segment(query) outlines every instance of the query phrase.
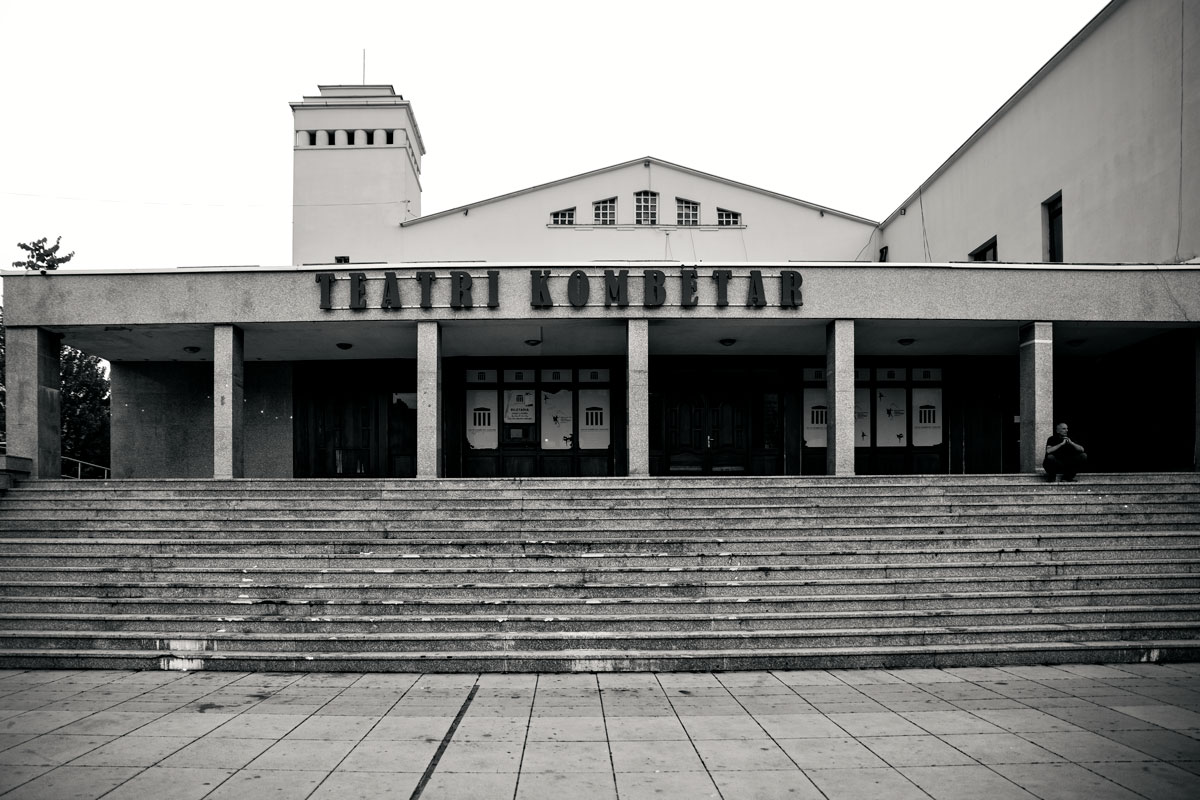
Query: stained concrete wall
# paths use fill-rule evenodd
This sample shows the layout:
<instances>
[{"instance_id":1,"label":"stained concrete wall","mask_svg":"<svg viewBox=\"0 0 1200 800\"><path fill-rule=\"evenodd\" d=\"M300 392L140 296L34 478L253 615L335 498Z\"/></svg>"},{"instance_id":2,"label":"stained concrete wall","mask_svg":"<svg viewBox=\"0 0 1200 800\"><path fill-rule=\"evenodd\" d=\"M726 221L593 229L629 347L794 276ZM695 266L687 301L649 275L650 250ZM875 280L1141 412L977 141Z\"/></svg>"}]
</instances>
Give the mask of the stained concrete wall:
<instances>
[{"instance_id":1,"label":"stained concrete wall","mask_svg":"<svg viewBox=\"0 0 1200 800\"><path fill-rule=\"evenodd\" d=\"M213 478L213 368L211 363L159 362L112 362L111 367L112 394L111 449L113 478ZM290 478L293 474L292 368L290 363L246 363L245 375L244 450L244 476L250 478Z\"/></svg>"},{"instance_id":2,"label":"stained concrete wall","mask_svg":"<svg viewBox=\"0 0 1200 800\"><path fill-rule=\"evenodd\" d=\"M293 478L293 405L292 364L285 362L247 362L245 366L245 393L243 461L245 478Z\"/></svg>"},{"instance_id":3,"label":"stained concrete wall","mask_svg":"<svg viewBox=\"0 0 1200 800\"><path fill-rule=\"evenodd\" d=\"M211 478L213 474L212 364L208 363L143 362L112 362L111 367L111 443L112 473L114 478Z\"/></svg>"}]
</instances>

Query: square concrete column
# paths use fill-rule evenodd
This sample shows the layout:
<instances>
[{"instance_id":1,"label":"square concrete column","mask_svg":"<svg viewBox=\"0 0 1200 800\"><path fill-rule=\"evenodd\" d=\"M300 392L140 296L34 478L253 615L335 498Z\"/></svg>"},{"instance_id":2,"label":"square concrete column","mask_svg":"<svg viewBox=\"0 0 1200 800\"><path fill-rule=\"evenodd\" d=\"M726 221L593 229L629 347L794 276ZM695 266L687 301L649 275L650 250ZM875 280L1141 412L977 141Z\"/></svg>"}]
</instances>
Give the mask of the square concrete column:
<instances>
[{"instance_id":1,"label":"square concrete column","mask_svg":"<svg viewBox=\"0 0 1200 800\"><path fill-rule=\"evenodd\" d=\"M649 433L650 425L649 418L648 319L628 319L627 325L627 431L628 476L648 476L650 472Z\"/></svg>"},{"instance_id":2,"label":"square concrete column","mask_svg":"<svg viewBox=\"0 0 1200 800\"><path fill-rule=\"evenodd\" d=\"M441 420L442 398L441 353L441 331L437 321L418 321L417 326L417 478L436 478L442 476L442 427Z\"/></svg>"},{"instance_id":3,"label":"square concrete column","mask_svg":"<svg viewBox=\"0 0 1200 800\"><path fill-rule=\"evenodd\" d=\"M233 325L216 325L214 329L213 352L213 478L240 478L244 476L244 432L243 423L244 401L244 334L241 328Z\"/></svg>"},{"instance_id":4,"label":"square concrete column","mask_svg":"<svg viewBox=\"0 0 1200 800\"><path fill-rule=\"evenodd\" d=\"M6 420L7 454L30 459L31 476L35 478L61 478L61 408L60 339L58 335L44 329L29 327L9 327L6 332Z\"/></svg>"},{"instance_id":5,"label":"square concrete column","mask_svg":"<svg viewBox=\"0 0 1200 800\"><path fill-rule=\"evenodd\" d=\"M832 320L826 327L826 361L828 424L826 473L830 475L855 475L855 329L853 320Z\"/></svg>"},{"instance_id":6,"label":"square concrete column","mask_svg":"<svg viewBox=\"0 0 1200 800\"><path fill-rule=\"evenodd\" d=\"M1053 322L1032 322L1021 327L1019 337L1020 444L1020 468L1022 472L1033 473L1039 471L1044 455L1044 444L1053 432Z\"/></svg>"}]
</instances>

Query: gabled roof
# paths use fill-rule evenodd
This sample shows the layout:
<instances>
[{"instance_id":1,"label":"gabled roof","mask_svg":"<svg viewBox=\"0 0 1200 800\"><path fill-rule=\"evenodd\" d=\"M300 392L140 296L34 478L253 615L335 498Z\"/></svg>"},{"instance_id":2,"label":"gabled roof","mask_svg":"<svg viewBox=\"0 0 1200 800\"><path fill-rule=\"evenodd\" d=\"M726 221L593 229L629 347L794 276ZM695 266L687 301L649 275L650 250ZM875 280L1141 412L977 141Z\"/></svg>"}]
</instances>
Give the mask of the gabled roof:
<instances>
[{"instance_id":1,"label":"gabled roof","mask_svg":"<svg viewBox=\"0 0 1200 800\"><path fill-rule=\"evenodd\" d=\"M914 191L880 223L880 228L886 228L903 210L918 200L923 192L940 177L1048 75L1109 18L1126 0L1111 0L1074 36L1031 77L961 145Z\"/></svg>"},{"instance_id":2,"label":"gabled roof","mask_svg":"<svg viewBox=\"0 0 1200 800\"><path fill-rule=\"evenodd\" d=\"M878 224L874 221L844 212L693 169L650 156L646 156L584 173L579 174L431 214L401 222L400 227L407 227L438 218L462 213L467 210L503 201L508 199L638 165L653 164L679 171L697 177L759 194L813 210L874 226Z\"/></svg>"}]
</instances>

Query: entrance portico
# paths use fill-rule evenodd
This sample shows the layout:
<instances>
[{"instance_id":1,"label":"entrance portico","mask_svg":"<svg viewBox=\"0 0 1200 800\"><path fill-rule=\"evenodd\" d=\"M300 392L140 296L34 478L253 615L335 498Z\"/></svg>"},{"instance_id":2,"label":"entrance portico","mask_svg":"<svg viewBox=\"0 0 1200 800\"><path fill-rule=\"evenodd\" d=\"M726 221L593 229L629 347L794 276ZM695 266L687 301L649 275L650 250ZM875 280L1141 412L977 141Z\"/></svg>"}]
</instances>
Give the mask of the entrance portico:
<instances>
[{"instance_id":1,"label":"entrance portico","mask_svg":"<svg viewBox=\"0 0 1200 800\"><path fill-rule=\"evenodd\" d=\"M1094 469L1128 469L1138 450L1107 424L1111 396L1127 407L1135 377L1178 435L1145 468L1191 469L1197 440L1195 396L1199 270L829 264L763 265L751 268L601 265L530 268L526 265L455 269L428 265L295 269L179 270L137 273L66 271L48 277L7 274L9 454L32 458L37 477L57 475L57 350L60 341L112 362L113 466L116 477L482 476L489 475L881 474L1036 471L1057 407L1096 455ZM1046 297L1076 296L1074 318L1065 319ZM96 296L123 298L121 303L96 304Z\"/></svg>"}]
</instances>

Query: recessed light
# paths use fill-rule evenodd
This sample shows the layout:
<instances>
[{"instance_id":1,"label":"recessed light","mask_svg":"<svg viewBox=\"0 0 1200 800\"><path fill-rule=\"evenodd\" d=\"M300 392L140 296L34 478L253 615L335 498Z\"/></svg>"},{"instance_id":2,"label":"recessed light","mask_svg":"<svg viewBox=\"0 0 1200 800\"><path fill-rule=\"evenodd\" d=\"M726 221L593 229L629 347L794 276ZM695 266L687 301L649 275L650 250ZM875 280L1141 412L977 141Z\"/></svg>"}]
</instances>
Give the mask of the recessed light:
<instances>
[{"instance_id":1,"label":"recessed light","mask_svg":"<svg viewBox=\"0 0 1200 800\"><path fill-rule=\"evenodd\" d=\"M533 338L524 340L524 343L529 346L534 347L539 345L542 343L542 339Z\"/></svg>"},{"instance_id":2,"label":"recessed light","mask_svg":"<svg viewBox=\"0 0 1200 800\"><path fill-rule=\"evenodd\" d=\"M197 346L185 346L182 351L192 354L198 353L201 351L201 347Z\"/></svg>"},{"instance_id":3,"label":"recessed light","mask_svg":"<svg viewBox=\"0 0 1200 800\"><path fill-rule=\"evenodd\" d=\"M734 345L737 340L733 338L724 338L719 340L719 342L722 346L729 347Z\"/></svg>"},{"instance_id":4,"label":"recessed light","mask_svg":"<svg viewBox=\"0 0 1200 800\"><path fill-rule=\"evenodd\" d=\"M353 347L353 343L343 342L339 342L335 344L337 348L343 350L348 350Z\"/></svg>"},{"instance_id":5,"label":"recessed light","mask_svg":"<svg viewBox=\"0 0 1200 800\"><path fill-rule=\"evenodd\" d=\"M905 337L897 340L897 344L905 347L910 346L915 343L916 339L914 338Z\"/></svg>"}]
</instances>

